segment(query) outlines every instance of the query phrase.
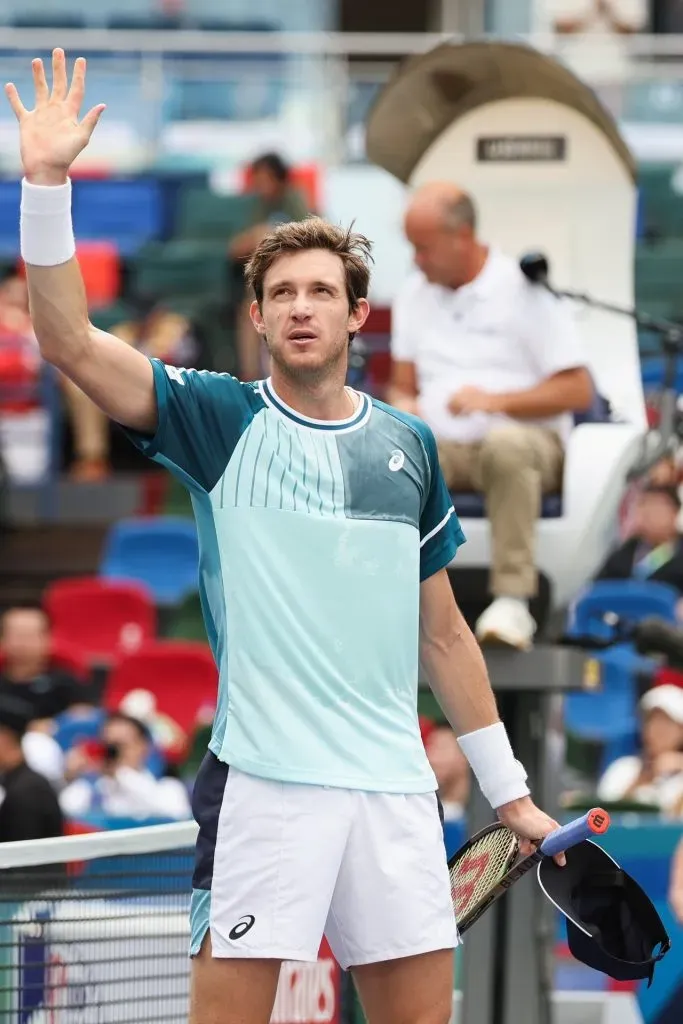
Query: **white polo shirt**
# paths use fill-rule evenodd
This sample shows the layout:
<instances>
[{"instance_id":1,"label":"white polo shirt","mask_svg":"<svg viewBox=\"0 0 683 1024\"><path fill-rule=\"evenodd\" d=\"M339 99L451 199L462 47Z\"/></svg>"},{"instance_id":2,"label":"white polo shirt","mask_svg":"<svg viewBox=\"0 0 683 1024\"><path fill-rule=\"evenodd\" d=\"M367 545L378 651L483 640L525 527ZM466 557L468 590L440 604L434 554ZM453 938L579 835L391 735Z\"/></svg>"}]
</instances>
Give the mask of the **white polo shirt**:
<instances>
[{"instance_id":1,"label":"white polo shirt","mask_svg":"<svg viewBox=\"0 0 683 1024\"><path fill-rule=\"evenodd\" d=\"M572 316L565 304L539 285L533 285L525 278L515 260L492 248L483 269L472 282L457 289L431 284L418 269L409 276L392 309L392 358L415 363L421 415L439 439L469 442L481 441L493 425L511 421L503 414L476 413L454 417L446 406L452 394L464 386L475 386L490 392L509 392L530 389L557 372L586 364L582 347ZM532 421L553 429L566 441L573 422L570 414Z\"/></svg>"}]
</instances>

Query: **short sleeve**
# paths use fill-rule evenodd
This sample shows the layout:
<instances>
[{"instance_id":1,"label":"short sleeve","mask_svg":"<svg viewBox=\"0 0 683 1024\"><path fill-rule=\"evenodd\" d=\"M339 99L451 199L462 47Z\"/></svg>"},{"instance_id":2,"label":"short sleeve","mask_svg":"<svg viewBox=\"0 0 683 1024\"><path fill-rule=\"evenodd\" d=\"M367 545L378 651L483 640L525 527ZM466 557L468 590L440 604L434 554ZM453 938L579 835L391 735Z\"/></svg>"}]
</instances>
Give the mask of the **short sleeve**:
<instances>
[{"instance_id":1,"label":"short sleeve","mask_svg":"<svg viewBox=\"0 0 683 1024\"><path fill-rule=\"evenodd\" d=\"M159 422L155 434L149 436L126 428L126 435L144 454L167 468L192 490L211 491L221 477L241 435L253 416L253 408L249 398L248 386L227 374L185 369L167 365L156 359L152 359Z\"/></svg>"},{"instance_id":2,"label":"short sleeve","mask_svg":"<svg viewBox=\"0 0 683 1024\"><path fill-rule=\"evenodd\" d=\"M557 298L542 287L527 285L528 302L525 320L525 335L535 365L544 379L562 371L586 365L586 355L574 317L567 303Z\"/></svg>"},{"instance_id":3,"label":"short sleeve","mask_svg":"<svg viewBox=\"0 0 683 1024\"><path fill-rule=\"evenodd\" d=\"M417 355L417 332L413 330L412 323L413 319L412 315L414 286L411 279L406 284L394 301L392 306L391 321L391 355L393 360L398 361L415 362Z\"/></svg>"},{"instance_id":4,"label":"short sleeve","mask_svg":"<svg viewBox=\"0 0 683 1024\"><path fill-rule=\"evenodd\" d=\"M420 519L420 580L424 581L449 564L466 539L455 511L439 465L436 444L432 431L426 424L420 423L420 434L427 453L429 479Z\"/></svg>"}]
</instances>

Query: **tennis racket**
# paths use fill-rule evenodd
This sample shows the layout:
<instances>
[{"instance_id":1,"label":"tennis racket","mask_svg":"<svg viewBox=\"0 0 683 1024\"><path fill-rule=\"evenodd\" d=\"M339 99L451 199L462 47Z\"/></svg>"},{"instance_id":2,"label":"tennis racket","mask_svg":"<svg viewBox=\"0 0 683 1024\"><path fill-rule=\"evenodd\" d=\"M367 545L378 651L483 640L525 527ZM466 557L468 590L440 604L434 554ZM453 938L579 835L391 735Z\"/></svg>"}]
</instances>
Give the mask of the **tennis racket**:
<instances>
[{"instance_id":1,"label":"tennis racket","mask_svg":"<svg viewBox=\"0 0 683 1024\"><path fill-rule=\"evenodd\" d=\"M481 915L517 881L546 856L553 856L593 836L604 834L609 827L610 819L607 812L599 808L594 808L581 817L549 833L534 852L519 862L519 838L501 822L488 826L475 835L451 857L448 863L453 904L459 930L462 935Z\"/></svg>"}]
</instances>

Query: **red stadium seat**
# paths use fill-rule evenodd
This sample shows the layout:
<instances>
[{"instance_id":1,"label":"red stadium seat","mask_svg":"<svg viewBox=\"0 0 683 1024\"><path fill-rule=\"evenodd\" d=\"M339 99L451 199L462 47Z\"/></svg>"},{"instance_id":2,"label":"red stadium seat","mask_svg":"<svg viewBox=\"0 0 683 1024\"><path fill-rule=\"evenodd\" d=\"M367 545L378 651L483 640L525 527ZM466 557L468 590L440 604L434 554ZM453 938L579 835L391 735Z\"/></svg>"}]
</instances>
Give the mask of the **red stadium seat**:
<instances>
[{"instance_id":1,"label":"red stadium seat","mask_svg":"<svg viewBox=\"0 0 683 1024\"><path fill-rule=\"evenodd\" d=\"M111 241L80 241L77 245L77 254L83 278L89 307L94 308L111 305L120 294L121 286L121 272L119 252Z\"/></svg>"},{"instance_id":2,"label":"red stadium seat","mask_svg":"<svg viewBox=\"0 0 683 1024\"><path fill-rule=\"evenodd\" d=\"M154 694L157 704L156 710L174 720L188 736L192 732L199 710L208 703L215 704L217 695L218 674L210 649L204 644L187 642L159 641L146 643L139 651L122 659L109 677L104 694L104 705L111 710L116 710L127 693L137 689L147 690Z\"/></svg>"},{"instance_id":3,"label":"red stadium seat","mask_svg":"<svg viewBox=\"0 0 683 1024\"><path fill-rule=\"evenodd\" d=\"M121 290L121 262L118 248L112 241L104 240L82 240L77 243L77 254L86 292L89 308L94 309L110 305L119 297ZM20 275L26 272L21 258L16 265Z\"/></svg>"},{"instance_id":4,"label":"red stadium seat","mask_svg":"<svg viewBox=\"0 0 683 1024\"><path fill-rule=\"evenodd\" d=\"M43 603L51 622L55 641L75 647L91 660L113 661L136 650L146 641L153 639L156 634L156 612L153 601L145 588L138 583L110 581L95 577L60 579L46 588Z\"/></svg>"},{"instance_id":5,"label":"red stadium seat","mask_svg":"<svg viewBox=\"0 0 683 1024\"><path fill-rule=\"evenodd\" d=\"M87 682L90 676L90 667L87 657L80 648L62 639L53 636L51 642L51 662L54 667L63 669L80 681Z\"/></svg>"}]
</instances>

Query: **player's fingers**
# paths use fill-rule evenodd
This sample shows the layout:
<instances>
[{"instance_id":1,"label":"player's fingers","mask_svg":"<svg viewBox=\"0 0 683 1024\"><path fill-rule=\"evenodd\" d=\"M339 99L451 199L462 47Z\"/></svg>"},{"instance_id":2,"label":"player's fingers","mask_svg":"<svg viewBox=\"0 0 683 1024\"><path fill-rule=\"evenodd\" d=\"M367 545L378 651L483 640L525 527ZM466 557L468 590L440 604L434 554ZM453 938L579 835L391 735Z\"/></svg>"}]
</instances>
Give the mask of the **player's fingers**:
<instances>
[{"instance_id":1,"label":"player's fingers","mask_svg":"<svg viewBox=\"0 0 683 1024\"><path fill-rule=\"evenodd\" d=\"M547 829L546 836L560 828L560 823L553 819L548 818L548 822L549 828ZM563 867L566 865L566 857L564 852L554 855L553 859L558 866Z\"/></svg>"},{"instance_id":2,"label":"player's fingers","mask_svg":"<svg viewBox=\"0 0 683 1024\"><path fill-rule=\"evenodd\" d=\"M72 107L75 116L77 116L83 101L85 90L85 84L86 62L84 57L78 57L75 62L72 79L67 98Z\"/></svg>"},{"instance_id":3,"label":"player's fingers","mask_svg":"<svg viewBox=\"0 0 683 1024\"><path fill-rule=\"evenodd\" d=\"M66 60L64 50L60 48L53 49L52 60L52 72L53 76L52 91L52 97L57 100L62 100L66 98L68 89L68 84L66 68Z\"/></svg>"},{"instance_id":4,"label":"player's fingers","mask_svg":"<svg viewBox=\"0 0 683 1024\"><path fill-rule=\"evenodd\" d=\"M90 136L94 130L103 112L106 108L106 104L98 104L89 110L81 122L82 127L85 128Z\"/></svg>"},{"instance_id":5,"label":"player's fingers","mask_svg":"<svg viewBox=\"0 0 683 1024\"><path fill-rule=\"evenodd\" d=\"M32 69L36 100L36 106L47 101L49 96L49 92L42 59L37 58L32 61Z\"/></svg>"},{"instance_id":6,"label":"player's fingers","mask_svg":"<svg viewBox=\"0 0 683 1024\"><path fill-rule=\"evenodd\" d=\"M12 82L5 85L5 92L12 110L19 121L25 116L27 112L19 96L16 86Z\"/></svg>"}]
</instances>

